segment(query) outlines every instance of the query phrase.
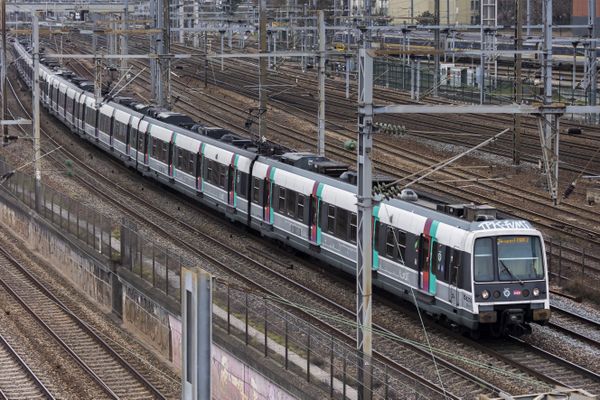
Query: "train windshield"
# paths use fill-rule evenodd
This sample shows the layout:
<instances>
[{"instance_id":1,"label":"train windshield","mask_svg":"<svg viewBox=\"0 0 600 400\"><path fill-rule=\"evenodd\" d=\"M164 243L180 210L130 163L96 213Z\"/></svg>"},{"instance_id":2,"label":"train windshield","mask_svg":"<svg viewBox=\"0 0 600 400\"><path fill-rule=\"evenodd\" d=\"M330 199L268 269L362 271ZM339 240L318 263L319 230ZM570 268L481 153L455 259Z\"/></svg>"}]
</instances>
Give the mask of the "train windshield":
<instances>
[{"instance_id":1,"label":"train windshield","mask_svg":"<svg viewBox=\"0 0 600 400\"><path fill-rule=\"evenodd\" d=\"M534 236L502 236L495 238L481 238L476 240L474 251L474 277L476 281L492 281L496 280L507 281L538 280L544 278L543 261L540 239Z\"/></svg>"}]
</instances>

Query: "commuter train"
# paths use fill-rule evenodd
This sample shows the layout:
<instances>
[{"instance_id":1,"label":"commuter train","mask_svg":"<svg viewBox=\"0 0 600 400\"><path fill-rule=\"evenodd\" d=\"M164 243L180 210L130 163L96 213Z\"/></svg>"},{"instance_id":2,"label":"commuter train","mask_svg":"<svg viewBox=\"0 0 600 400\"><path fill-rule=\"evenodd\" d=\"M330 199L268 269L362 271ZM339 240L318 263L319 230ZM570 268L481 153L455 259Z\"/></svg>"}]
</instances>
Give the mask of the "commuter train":
<instances>
[{"instance_id":1,"label":"commuter train","mask_svg":"<svg viewBox=\"0 0 600 400\"><path fill-rule=\"evenodd\" d=\"M356 190L351 171L343 171L336 162L307 153L278 153L221 128L197 125L189 116L155 109L135 103L130 99L111 99L97 105L89 84L45 60L40 68L40 82L43 106L74 132L136 170L259 232L263 235L323 261L332 267L355 275L357 251L357 211ZM394 199L377 203L373 211L373 285L416 304L426 312L474 334L489 328L495 334L530 332L530 322L544 324L550 317L548 275L544 244L541 233L527 221L497 218L492 207L468 205L440 205L435 209L413 202ZM31 87L32 77L32 61L26 45L15 41L13 47L16 67L22 79Z\"/></svg>"}]
</instances>

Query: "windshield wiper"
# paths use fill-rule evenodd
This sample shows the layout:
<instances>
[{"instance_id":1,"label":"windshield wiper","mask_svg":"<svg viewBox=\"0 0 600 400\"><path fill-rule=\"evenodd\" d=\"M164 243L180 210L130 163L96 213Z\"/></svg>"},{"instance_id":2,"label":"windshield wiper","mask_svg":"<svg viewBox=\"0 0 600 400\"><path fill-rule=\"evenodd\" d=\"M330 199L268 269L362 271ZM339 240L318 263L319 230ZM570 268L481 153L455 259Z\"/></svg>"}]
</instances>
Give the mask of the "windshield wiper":
<instances>
[{"instance_id":1,"label":"windshield wiper","mask_svg":"<svg viewBox=\"0 0 600 400\"><path fill-rule=\"evenodd\" d=\"M518 281L522 287L524 284L524 282L516 277L503 261L499 259L499 261L501 264L504 270L508 272L512 279Z\"/></svg>"}]
</instances>

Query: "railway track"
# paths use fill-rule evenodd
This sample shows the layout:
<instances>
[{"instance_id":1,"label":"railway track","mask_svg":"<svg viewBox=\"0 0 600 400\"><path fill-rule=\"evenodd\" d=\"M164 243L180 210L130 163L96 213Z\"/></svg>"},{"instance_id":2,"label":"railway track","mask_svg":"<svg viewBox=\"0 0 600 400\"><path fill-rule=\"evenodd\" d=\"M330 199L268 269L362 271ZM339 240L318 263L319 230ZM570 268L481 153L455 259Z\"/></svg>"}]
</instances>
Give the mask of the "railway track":
<instances>
[{"instance_id":1,"label":"railway track","mask_svg":"<svg viewBox=\"0 0 600 400\"><path fill-rule=\"evenodd\" d=\"M407 356L405 353L398 353L401 354L404 356L405 359ZM449 379L450 381L453 379Z\"/></svg>"},{"instance_id":2,"label":"railway track","mask_svg":"<svg viewBox=\"0 0 600 400\"><path fill-rule=\"evenodd\" d=\"M55 398L43 383L41 379L34 373L16 351L9 343L6 338L0 335L0 399L29 399L42 398L52 400Z\"/></svg>"},{"instance_id":3,"label":"railway track","mask_svg":"<svg viewBox=\"0 0 600 400\"><path fill-rule=\"evenodd\" d=\"M584 368L578 365L516 338L507 338L504 340L487 343L486 346L512 361L515 366L521 366L525 364L535 367L535 371L541 379L546 379L551 383L564 387L584 389L593 394L600 394L600 375Z\"/></svg>"},{"instance_id":4,"label":"railway track","mask_svg":"<svg viewBox=\"0 0 600 400\"><path fill-rule=\"evenodd\" d=\"M248 256L243 251L236 251L229 245L214 238L210 232L204 232L181 220L175 219L169 211L164 211L94 170L72 153L63 149L59 151L74 161L86 176L76 176L77 180L89 190L119 208L138 221L172 241L196 256L208 261L250 287L278 299L285 294L288 301L294 293L296 301L301 301L309 307L328 308L327 312L348 313L353 318L353 313L344 309L324 296L302 285ZM445 396L456 399L460 397L424 378L417 375L410 370L379 352L375 351L375 357L391 367L388 371L392 377L396 369L395 382L404 382L412 380L419 382L421 394L425 393L427 397ZM491 385L485 386L485 381L455 367L455 372L447 372L453 376L453 382L462 382L461 390L490 393L496 389ZM305 312L304 316L316 324L332 331L348 342L354 342L355 331L345 331L338 325L325 323ZM432 360L421 355L422 351L415 347L413 357L420 356L426 364ZM54 147L61 146L43 129L44 137L53 142ZM214 218L205 210L201 211L209 218ZM453 366L446 362L448 370L452 371ZM279 287L279 291L275 291L272 287ZM57 157L56 162L61 163Z\"/></svg>"},{"instance_id":5,"label":"railway track","mask_svg":"<svg viewBox=\"0 0 600 400\"><path fill-rule=\"evenodd\" d=\"M0 269L1 273L0 284L4 290L11 295L30 316L34 318L39 328L49 334L59 345L80 367L82 373L92 378L96 383L99 396L117 399L126 398L131 399L166 398L137 371L123 359L93 330L54 295L35 277L29 272L27 267L10 255L3 247L0 251Z\"/></svg>"},{"instance_id":6,"label":"railway track","mask_svg":"<svg viewBox=\"0 0 600 400\"><path fill-rule=\"evenodd\" d=\"M552 305L552 318L548 324L549 327L565 334L600 350L600 322L575 313L557 305Z\"/></svg>"}]
</instances>

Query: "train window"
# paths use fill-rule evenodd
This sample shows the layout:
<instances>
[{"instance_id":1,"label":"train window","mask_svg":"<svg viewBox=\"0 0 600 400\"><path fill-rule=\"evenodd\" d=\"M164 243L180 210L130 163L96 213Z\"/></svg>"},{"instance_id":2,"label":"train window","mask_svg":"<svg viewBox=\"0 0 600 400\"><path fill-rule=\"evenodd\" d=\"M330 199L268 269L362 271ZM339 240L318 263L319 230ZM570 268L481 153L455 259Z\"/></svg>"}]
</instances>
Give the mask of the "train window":
<instances>
[{"instance_id":1,"label":"train window","mask_svg":"<svg viewBox=\"0 0 600 400\"><path fill-rule=\"evenodd\" d=\"M394 229L391 227L387 227L386 244L386 256L390 258L395 258L396 243Z\"/></svg>"},{"instance_id":2,"label":"train window","mask_svg":"<svg viewBox=\"0 0 600 400\"><path fill-rule=\"evenodd\" d=\"M544 277L541 248L538 237L530 236L501 236L496 239L497 244L498 270L500 280L511 280L540 279Z\"/></svg>"},{"instance_id":3,"label":"train window","mask_svg":"<svg viewBox=\"0 0 600 400\"><path fill-rule=\"evenodd\" d=\"M115 120L114 125L113 134L116 139L123 143L127 143L127 125L126 125L121 122Z\"/></svg>"},{"instance_id":4,"label":"train window","mask_svg":"<svg viewBox=\"0 0 600 400\"><path fill-rule=\"evenodd\" d=\"M226 184L228 172L228 168L220 164L218 164L218 170L219 174L218 177L219 179L218 183L219 187L224 188L226 187Z\"/></svg>"},{"instance_id":5,"label":"train window","mask_svg":"<svg viewBox=\"0 0 600 400\"><path fill-rule=\"evenodd\" d=\"M86 109L86 122L87 124L95 127L96 123L96 110L92 107L87 106Z\"/></svg>"},{"instance_id":6,"label":"train window","mask_svg":"<svg viewBox=\"0 0 600 400\"><path fill-rule=\"evenodd\" d=\"M456 265L455 261L459 258L456 256L457 250L449 247L446 247L445 252L445 268L443 276L444 281L449 281L450 273L451 269L452 271Z\"/></svg>"},{"instance_id":7,"label":"train window","mask_svg":"<svg viewBox=\"0 0 600 400\"><path fill-rule=\"evenodd\" d=\"M357 214L355 213L351 213L350 220L350 226L349 241L352 243L356 243L357 235Z\"/></svg>"},{"instance_id":8,"label":"train window","mask_svg":"<svg viewBox=\"0 0 600 400\"><path fill-rule=\"evenodd\" d=\"M433 259L432 266L432 271L439 279L443 279L445 275L446 265L445 260L446 246L441 244L436 241L433 245L432 255Z\"/></svg>"},{"instance_id":9,"label":"train window","mask_svg":"<svg viewBox=\"0 0 600 400\"><path fill-rule=\"evenodd\" d=\"M258 204L259 202L259 197L261 184L261 180L259 178L253 177L252 180L252 201Z\"/></svg>"},{"instance_id":10,"label":"train window","mask_svg":"<svg viewBox=\"0 0 600 400\"><path fill-rule=\"evenodd\" d=\"M303 195L298 193L297 196L297 208L296 217L299 221L304 222L304 212L305 206L306 196Z\"/></svg>"},{"instance_id":11,"label":"train window","mask_svg":"<svg viewBox=\"0 0 600 400\"><path fill-rule=\"evenodd\" d=\"M335 231L335 212L336 208L332 205L328 205L327 208L327 232L330 233L334 233Z\"/></svg>"},{"instance_id":12,"label":"train window","mask_svg":"<svg viewBox=\"0 0 600 400\"><path fill-rule=\"evenodd\" d=\"M296 204L297 206L296 200L297 196L296 192L288 189L286 195L286 197L287 215L293 218L296 217Z\"/></svg>"},{"instance_id":13,"label":"train window","mask_svg":"<svg viewBox=\"0 0 600 400\"><path fill-rule=\"evenodd\" d=\"M347 240L348 231L347 233L348 225L348 211L341 208L337 208L335 219L335 223L336 225L335 230L335 234L339 239Z\"/></svg>"},{"instance_id":14,"label":"train window","mask_svg":"<svg viewBox=\"0 0 600 400\"><path fill-rule=\"evenodd\" d=\"M278 192L277 211L282 214L285 214L285 203L286 189L282 187L278 187Z\"/></svg>"},{"instance_id":15,"label":"train window","mask_svg":"<svg viewBox=\"0 0 600 400\"><path fill-rule=\"evenodd\" d=\"M161 160L167 163L168 163L169 155L169 143L165 142L162 142Z\"/></svg>"},{"instance_id":16,"label":"train window","mask_svg":"<svg viewBox=\"0 0 600 400\"><path fill-rule=\"evenodd\" d=\"M176 148L176 168L181 171L193 175L195 170L195 155L187 150Z\"/></svg>"},{"instance_id":17,"label":"train window","mask_svg":"<svg viewBox=\"0 0 600 400\"><path fill-rule=\"evenodd\" d=\"M480 238L475 241L474 254L474 276L476 281L490 281L494 280L494 264L493 259L492 238Z\"/></svg>"},{"instance_id":18,"label":"train window","mask_svg":"<svg viewBox=\"0 0 600 400\"><path fill-rule=\"evenodd\" d=\"M397 251L397 256L403 264L405 264L404 259L405 261L406 249L406 232L402 231L403 230L396 229L395 232L395 236Z\"/></svg>"},{"instance_id":19,"label":"train window","mask_svg":"<svg viewBox=\"0 0 600 400\"><path fill-rule=\"evenodd\" d=\"M215 180L214 175L215 175L214 168L214 161L210 160L206 160L205 166L206 165L205 175L205 179L207 183L209 183L213 184Z\"/></svg>"},{"instance_id":20,"label":"train window","mask_svg":"<svg viewBox=\"0 0 600 400\"><path fill-rule=\"evenodd\" d=\"M248 182L248 174L238 170L236 176L236 189L238 196L245 199L247 198Z\"/></svg>"},{"instance_id":21,"label":"train window","mask_svg":"<svg viewBox=\"0 0 600 400\"><path fill-rule=\"evenodd\" d=\"M108 135L110 135L110 123L111 119L110 117L103 114L100 114L98 126L100 131Z\"/></svg>"},{"instance_id":22,"label":"train window","mask_svg":"<svg viewBox=\"0 0 600 400\"><path fill-rule=\"evenodd\" d=\"M145 135L143 132L139 131L136 129L134 129L134 135L137 136L137 150L140 152L145 152Z\"/></svg>"}]
</instances>

